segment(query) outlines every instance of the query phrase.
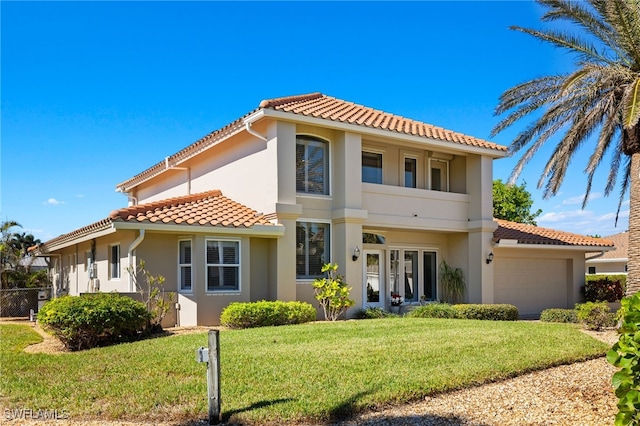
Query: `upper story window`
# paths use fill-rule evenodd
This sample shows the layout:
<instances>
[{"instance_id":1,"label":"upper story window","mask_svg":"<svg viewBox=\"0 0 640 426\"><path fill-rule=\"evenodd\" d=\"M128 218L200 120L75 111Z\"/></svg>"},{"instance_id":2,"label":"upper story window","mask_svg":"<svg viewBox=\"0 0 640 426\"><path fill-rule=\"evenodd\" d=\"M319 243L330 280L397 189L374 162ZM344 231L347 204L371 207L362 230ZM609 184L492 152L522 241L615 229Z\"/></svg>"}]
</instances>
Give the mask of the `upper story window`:
<instances>
[{"instance_id":1,"label":"upper story window","mask_svg":"<svg viewBox=\"0 0 640 426\"><path fill-rule=\"evenodd\" d=\"M111 245L110 248L109 258L110 266L110 270L109 279L119 279L121 275L120 250L120 245Z\"/></svg>"},{"instance_id":2,"label":"upper story window","mask_svg":"<svg viewBox=\"0 0 640 426\"><path fill-rule=\"evenodd\" d=\"M191 240L179 240L179 290L185 292L192 292L192 249Z\"/></svg>"},{"instance_id":3,"label":"upper story window","mask_svg":"<svg viewBox=\"0 0 640 426\"><path fill-rule=\"evenodd\" d=\"M239 241L223 240L206 240L206 288L207 292L228 291L236 291L240 290L240 247Z\"/></svg>"},{"instance_id":4,"label":"upper story window","mask_svg":"<svg viewBox=\"0 0 640 426\"><path fill-rule=\"evenodd\" d=\"M303 193L329 195L328 156L328 144L324 141L314 137L298 135L296 142L296 191Z\"/></svg>"},{"instance_id":5,"label":"upper story window","mask_svg":"<svg viewBox=\"0 0 640 426\"><path fill-rule=\"evenodd\" d=\"M449 162L444 160L430 159L430 189L438 191L448 191L449 182L448 181L448 176Z\"/></svg>"},{"instance_id":6,"label":"upper story window","mask_svg":"<svg viewBox=\"0 0 640 426\"><path fill-rule=\"evenodd\" d=\"M377 153L362 151L362 182L381 184L383 180L382 165L382 153Z\"/></svg>"},{"instance_id":7,"label":"upper story window","mask_svg":"<svg viewBox=\"0 0 640 426\"><path fill-rule=\"evenodd\" d=\"M417 188L417 158L412 158L406 157L404 160L404 186L410 188Z\"/></svg>"}]
</instances>

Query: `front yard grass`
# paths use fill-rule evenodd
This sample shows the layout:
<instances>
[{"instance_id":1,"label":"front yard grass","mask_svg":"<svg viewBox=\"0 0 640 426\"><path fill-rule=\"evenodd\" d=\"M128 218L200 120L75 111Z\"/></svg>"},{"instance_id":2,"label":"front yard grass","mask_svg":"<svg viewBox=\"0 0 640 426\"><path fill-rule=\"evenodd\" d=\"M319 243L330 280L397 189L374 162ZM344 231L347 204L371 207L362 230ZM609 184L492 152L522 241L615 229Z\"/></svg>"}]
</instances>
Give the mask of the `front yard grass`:
<instances>
[{"instance_id":1,"label":"front yard grass","mask_svg":"<svg viewBox=\"0 0 640 426\"><path fill-rule=\"evenodd\" d=\"M224 331L220 332L222 409L223 419L252 424L271 424L289 421L329 421L353 415L368 408L416 400L435 393L507 378L530 371L602 356L609 346L584 334L571 324L406 318L378 319ZM40 341L41 337L27 325L0 324L0 393L3 409L64 410L73 419L88 418L134 420L191 420L207 418L206 385L206 364L195 363L195 349L207 345L207 333L165 337L78 352L53 355L25 353L22 349L29 344Z\"/></svg>"}]
</instances>

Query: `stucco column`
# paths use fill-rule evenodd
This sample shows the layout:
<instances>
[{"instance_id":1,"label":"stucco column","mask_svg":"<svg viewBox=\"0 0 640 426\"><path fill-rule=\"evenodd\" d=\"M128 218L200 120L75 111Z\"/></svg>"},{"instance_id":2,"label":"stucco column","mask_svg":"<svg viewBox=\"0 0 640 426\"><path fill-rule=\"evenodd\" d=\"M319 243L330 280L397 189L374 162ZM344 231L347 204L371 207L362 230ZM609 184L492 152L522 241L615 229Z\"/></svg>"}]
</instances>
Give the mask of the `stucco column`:
<instances>
[{"instance_id":1,"label":"stucco column","mask_svg":"<svg viewBox=\"0 0 640 426\"><path fill-rule=\"evenodd\" d=\"M468 250L468 261L469 260L467 281L468 299L469 303L493 303L494 298L493 281L493 263L486 264L487 257L492 251L493 232L497 229L497 223L493 221L492 158L475 155L470 155L467 159L467 191L469 195Z\"/></svg>"},{"instance_id":2,"label":"stucco column","mask_svg":"<svg viewBox=\"0 0 640 426\"><path fill-rule=\"evenodd\" d=\"M354 250L357 246L361 253L363 252L362 235L362 224L366 218L367 214L365 210L340 209L333 212L334 217L333 224L333 251L332 258L334 263L338 263L339 267L339 273L344 276L345 280L350 287L352 287L351 296L356 302L354 308L358 308L362 306L363 270L363 258L361 255L355 262L353 259Z\"/></svg>"}]
</instances>

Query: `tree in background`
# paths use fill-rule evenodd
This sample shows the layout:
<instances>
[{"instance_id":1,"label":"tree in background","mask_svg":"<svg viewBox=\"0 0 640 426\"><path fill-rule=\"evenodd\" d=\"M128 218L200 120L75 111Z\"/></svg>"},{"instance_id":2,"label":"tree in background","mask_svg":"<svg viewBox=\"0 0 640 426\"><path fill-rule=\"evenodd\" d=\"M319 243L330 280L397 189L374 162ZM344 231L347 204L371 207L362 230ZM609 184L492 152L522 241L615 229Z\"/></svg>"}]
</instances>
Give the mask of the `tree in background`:
<instances>
[{"instance_id":1,"label":"tree in background","mask_svg":"<svg viewBox=\"0 0 640 426\"><path fill-rule=\"evenodd\" d=\"M31 234L13 232L15 228L22 228L18 222L11 220L0 222L0 280L1 288L5 289L12 287L41 287L49 285L49 280L47 271L42 271L32 272L31 267L35 258L28 255L28 249L40 243L40 241Z\"/></svg>"},{"instance_id":2,"label":"tree in background","mask_svg":"<svg viewBox=\"0 0 640 426\"><path fill-rule=\"evenodd\" d=\"M495 114L508 114L492 130L493 136L523 119L532 120L513 140L509 148L511 154L524 150L511 175L510 182L515 182L524 167L545 143L554 138L555 145L537 184L539 188L544 187L544 197L556 195L572 160L581 147L586 145L591 154L585 169L587 176L583 208L587 203L596 171L606 157L609 162L609 171L604 193L608 196L615 187L620 170L621 179L618 214L626 193L630 191L630 203L627 295L640 291L640 15L640 3L636 0L593 0L579 1L557 0L537 0L546 10L541 20L548 22L562 22L562 29L536 30L514 26L510 28L526 33L575 55L575 69L568 73L540 77L512 87L501 95Z\"/></svg>"},{"instance_id":3,"label":"tree in background","mask_svg":"<svg viewBox=\"0 0 640 426\"><path fill-rule=\"evenodd\" d=\"M502 219L515 222L537 225L535 219L543 212L540 208L534 213L530 212L534 202L531 195L525 188L525 184L517 185L503 183L501 179L493 180L493 216L498 219Z\"/></svg>"}]
</instances>

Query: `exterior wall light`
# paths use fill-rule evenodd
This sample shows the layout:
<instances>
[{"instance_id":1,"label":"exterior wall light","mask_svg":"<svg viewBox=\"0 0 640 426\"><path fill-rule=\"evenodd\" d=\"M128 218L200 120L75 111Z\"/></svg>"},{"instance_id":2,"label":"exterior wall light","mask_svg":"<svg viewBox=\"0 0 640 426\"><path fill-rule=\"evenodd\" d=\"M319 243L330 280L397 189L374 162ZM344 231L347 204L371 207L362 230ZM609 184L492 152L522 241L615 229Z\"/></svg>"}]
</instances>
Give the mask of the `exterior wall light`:
<instances>
[{"instance_id":1,"label":"exterior wall light","mask_svg":"<svg viewBox=\"0 0 640 426\"><path fill-rule=\"evenodd\" d=\"M486 263L489 264L493 261L494 255L491 251L486 258Z\"/></svg>"},{"instance_id":2,"label":"exterior wall light","mask_svg":"<svg viewBox=\"0 0 640 426\"><path fill-rule=\"evenodd\" d=\"M360 249L356 246L353 252L352 260L355 261L357 261L360 255Z\"/></svg>"}]
</instances>

